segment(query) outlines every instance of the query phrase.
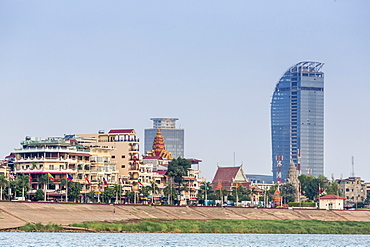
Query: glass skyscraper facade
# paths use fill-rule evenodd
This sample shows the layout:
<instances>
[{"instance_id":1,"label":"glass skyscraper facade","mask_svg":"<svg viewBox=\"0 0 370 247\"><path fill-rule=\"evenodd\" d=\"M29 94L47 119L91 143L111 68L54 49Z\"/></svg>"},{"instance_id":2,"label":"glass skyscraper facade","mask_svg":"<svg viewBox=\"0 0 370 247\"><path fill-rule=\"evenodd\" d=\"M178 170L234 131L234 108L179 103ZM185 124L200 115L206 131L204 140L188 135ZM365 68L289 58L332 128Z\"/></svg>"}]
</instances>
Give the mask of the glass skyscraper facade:
<instances>
[{"instance_id":1,"label":"glass skyscraper facade","mask_svg":"<svg viewBox=\"0 0 370 247\"><path fill-rule=\"evenodd\" d=\"M272 148L272 167L273 177L275 182L285 182L291 160L295 163L300 174L306 174L316 176L324 173L324 74L322 71L323 63L309 61L305 61L296 64L287 70L276 85L272 98L271 105L271 126Z\"/></svg>"}]
</instances>

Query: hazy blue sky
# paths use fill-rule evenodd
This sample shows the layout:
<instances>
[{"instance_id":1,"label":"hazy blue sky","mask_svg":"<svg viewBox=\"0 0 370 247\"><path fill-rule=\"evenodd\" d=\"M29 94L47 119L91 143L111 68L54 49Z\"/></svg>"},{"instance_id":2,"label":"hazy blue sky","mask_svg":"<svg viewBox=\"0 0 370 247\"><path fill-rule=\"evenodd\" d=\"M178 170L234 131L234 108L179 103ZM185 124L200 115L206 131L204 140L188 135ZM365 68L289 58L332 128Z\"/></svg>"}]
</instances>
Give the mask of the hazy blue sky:
<instances>
[{"instance_id":1,"label":"hazy blue sky","mask_svg":"<svg viewBox=\"0 0 370 247\"><path fill-rule=\"evenodd\" d=\"M351 172L351 156L355 156L355 173L369 182L370 140L370 82L368 74L370 70L370 0L321 0L299 1L295 0L243 1L67 1L0 1L0 74L2 127L0 131L0 157L7 155L28 135L42 137L79 133L96 133L99 129L134 128L143 141L144 128L152 128L151 117L177 117L179 125L185 129L185 156L203 159L201 169L204 177L212 179L217 166L233 166L235 153L236 166L243 163L245 173L271 174L270 101L276 83L287 69L298 62L306 60L324 62L325 82L325 176L348 177Z\"/></svg>"}]
</instances>

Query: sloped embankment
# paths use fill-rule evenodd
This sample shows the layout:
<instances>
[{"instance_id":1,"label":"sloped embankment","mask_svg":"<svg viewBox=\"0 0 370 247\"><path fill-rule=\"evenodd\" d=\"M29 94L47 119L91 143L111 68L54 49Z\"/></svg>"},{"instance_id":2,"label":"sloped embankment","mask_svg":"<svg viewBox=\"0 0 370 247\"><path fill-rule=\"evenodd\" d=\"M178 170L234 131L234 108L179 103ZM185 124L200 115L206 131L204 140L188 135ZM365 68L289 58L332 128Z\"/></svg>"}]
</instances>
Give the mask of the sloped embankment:
<instances>
[{"instance_id":1,"label":"sloped embankment","mask_svg":"<svg viewBox=\"0 0 370 247\"><path fill-rule=\"evenodd\" d=\"M0 202L0 229L18 227L23 225L27 222L31 222L35 223L40 222L45 224L50 222L63 225L91 221L119 221L141 219L199 219L203 220L210 219L252 219L275 220L282 220L286 219L295 220L312 220L335 221L370 221L370 211L350 211L346 210L342 211L313 210L295 209L283 209L243 208L229 207L225 208L215 207L192 207L160 206L130 205L81 204L44 203L22 202Z\"/></svg>"}]
</instances>

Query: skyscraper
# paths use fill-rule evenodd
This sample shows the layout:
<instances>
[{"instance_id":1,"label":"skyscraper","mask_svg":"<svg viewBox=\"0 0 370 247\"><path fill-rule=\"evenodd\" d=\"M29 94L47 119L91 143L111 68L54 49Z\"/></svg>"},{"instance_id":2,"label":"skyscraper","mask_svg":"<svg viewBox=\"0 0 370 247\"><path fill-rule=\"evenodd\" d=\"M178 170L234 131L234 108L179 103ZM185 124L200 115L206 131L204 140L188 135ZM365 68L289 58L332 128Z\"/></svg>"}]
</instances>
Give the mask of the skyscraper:
<instances>
[{"instance_id":1,"label":"skyscraper","mask_svg":"<svg viewBox=\"0 0 370 247\"><path fill-rule=\"evenodd\" d=\"M272 97L271 106L271 126L272 148L272 171L275 182L284 182L287 177L290 163L292 160L296 165L299 173L312 175L316 177L324 172L324 74L322 71L323 63L308 61L304 61L296 64L288 69L280 79L276 86Z\"/></svg>"},{"instance_id":2,"label":"skyscraper","mask_svg":"<svg viewBox=\"0 0 370 247\"><path fill-rule=\"evenodd\" d=\"M144 145L145 151L151 151L154 139L157 133L157 129L160 129L163 137L166 150L172 153L172 158L184 157L184 129L176 128L176 121L179 118L150 118L153 122L153 129L145 129L145 141Z\"/></svg>"}]
</instances>

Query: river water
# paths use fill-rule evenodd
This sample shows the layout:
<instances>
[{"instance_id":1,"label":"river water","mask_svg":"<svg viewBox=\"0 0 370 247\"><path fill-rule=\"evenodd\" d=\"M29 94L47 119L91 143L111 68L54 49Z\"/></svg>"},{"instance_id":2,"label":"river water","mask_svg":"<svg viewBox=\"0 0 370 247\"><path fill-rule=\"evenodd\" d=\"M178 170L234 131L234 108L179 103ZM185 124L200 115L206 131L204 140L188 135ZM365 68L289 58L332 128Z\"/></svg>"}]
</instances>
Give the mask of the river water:
<instances>
[{"instance_id":1,"label":"river water","mask_svg":"<svg viewBox=\"0 0 370 247\"><path fill-rule=\"evenodd\" d=\"M370 246L370 235L315 235L293 234L191 234L169 233L36 233L2 232L0 235L0 246L58 246L62 247L81 246L92 246L96 247L103 246L204 246Z\"/></svg>"}]
</instances>

